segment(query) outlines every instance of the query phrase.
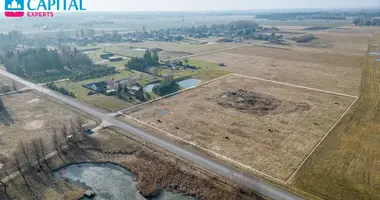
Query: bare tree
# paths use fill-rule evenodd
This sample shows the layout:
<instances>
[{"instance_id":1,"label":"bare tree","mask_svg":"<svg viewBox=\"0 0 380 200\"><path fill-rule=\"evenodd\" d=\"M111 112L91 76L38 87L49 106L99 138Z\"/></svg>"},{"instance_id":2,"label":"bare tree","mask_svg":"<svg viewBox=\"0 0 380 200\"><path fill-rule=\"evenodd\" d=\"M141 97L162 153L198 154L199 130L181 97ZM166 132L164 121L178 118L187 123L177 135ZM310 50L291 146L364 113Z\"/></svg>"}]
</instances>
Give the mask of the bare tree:
<instances>
[{"instance_id":1,"label":"bare tree","mask_svg":"<svg viewBox=\"0 0 380 200\"><path fill-rule=\"evenodd\" d=\"M24 181L27 186L28 188L29 186L29 185L26 179L24 172L23 172L21 164L21 160L18 152L14 152L13 155L15 164L16 164L17 169L19 172Z\"/></svg>"},{"instance_id":2,"label":"bare tree","mask_svg":"<svg viewBox=\"0 0 380 200\"><path fill-rule=\"evenodd\" d=\"M39 142L37 138L36 138L32 140L31 151L33 155L34 153L35 158L36 158L40 169L45 172L44 170L41 162L42 158L41 148Z\"/></svg>"},{"instance_id":3,"label":"bare tree","mask_svg":"<svg viewBox=\"0 0 380 200\"><path fill-rule=\"evenodd\" d=\"M69 145L69 142L67 140L68 136L67 127L64 123L61 129L61 135L66 143L66 145Z\"/></svg>"},{"instance_id":4,"label":"bare tree","mask_svg":"<svg viewBox=\"0 0 380 200\"><path fill-rule=\"evenodd\" d=\"M73 142L77 147L78 145L78 141L80 141L80 135L79 137L78 132L77 125L70 119L70 120L71 133L73 138Z\"/></svg>"},{"instance_id":5,"label":"bare tree","mask_svg":"<svg viewBox=\"0 0 380 200\"><path fill-rule=\"evenodd\" d=\"M31 167L33 166L30 160L29 148L27 144L26 144L22 141L20 141L19 144L19 149L22 154L23 154L26 159L28 166Z\"/></svg>"},{"instance_id":6,"label":"bare tree","mask_svg":"<svg viewBox=\"0 0 380 200\"><path fill-rule=\"evenodd\" d=\"M4 182L1 178L0 180L0 184L3 186L4 190L5 191L3 191L5 195L8 198L6 199L10 199L10 197L8 193L8 184L5 183L5 180ZM8 174L7 171L7 165L6 167L7 160L5 158L1 158L0 161L0 163L4 164L3 165L1 169L4 173L5 174L7 175Z\"/></svg>"},{"instance_id":7,"label":"bare tree","mask_svg":"<svg viewBox=\"0 0 380 200\"><path fill-rule=\"evenodd\" d=\"M14 92L15 90L16 92L17 88L15 81L12 81L12 86Z\"/></svg>"},{"instance_id":8,"label":"bare tree","mask_svg":"<svg viewBox=\"0 0 380 200\"><path fill-rule=\"evenodd\" d=\"M42 158L48 168L50 168L50 167L46 159L46 154L45 156L46 149L43 141L42 138L40 138L38 139L39 143L39 144L41 151Z\"/></svg>"},{"instance_id":9,"label":"bare tree","mask_svg":"<svg viewBox=\"0 0 380 200\"><path fill-rule=\"evenodd\" d=\"M53 128L53 133L52 137L54 148L57 153L58 156L63 160L63 159L60 154L61 148L60 142L55 128Z\"/></svg>"}]
</instances>

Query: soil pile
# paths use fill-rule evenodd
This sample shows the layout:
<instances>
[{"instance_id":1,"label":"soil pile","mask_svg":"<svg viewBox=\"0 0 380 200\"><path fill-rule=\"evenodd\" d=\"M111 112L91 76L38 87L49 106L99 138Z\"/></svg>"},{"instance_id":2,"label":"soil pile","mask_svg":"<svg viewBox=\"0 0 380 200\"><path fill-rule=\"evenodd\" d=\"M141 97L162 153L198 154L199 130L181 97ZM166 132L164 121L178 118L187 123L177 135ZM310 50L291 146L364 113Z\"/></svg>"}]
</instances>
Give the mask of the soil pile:
<instances>
[{"instance_id":1,"label":"soil pile","mask_svg":"<svg viewBox=\"0 0 380 200\"><path fill-rule=\"evenodd\" d=\"M281 100L273 97L255 92L251 92L244 90L239 90L235 91L229 91L225 92L216 99L217 103L221 106L228 108L233 108L241 112L254 114L261 116L269 114L284 113L290 113L292 112L309 110L310 106L305 103L299 103Z\"/></svg>"}]
</instances>

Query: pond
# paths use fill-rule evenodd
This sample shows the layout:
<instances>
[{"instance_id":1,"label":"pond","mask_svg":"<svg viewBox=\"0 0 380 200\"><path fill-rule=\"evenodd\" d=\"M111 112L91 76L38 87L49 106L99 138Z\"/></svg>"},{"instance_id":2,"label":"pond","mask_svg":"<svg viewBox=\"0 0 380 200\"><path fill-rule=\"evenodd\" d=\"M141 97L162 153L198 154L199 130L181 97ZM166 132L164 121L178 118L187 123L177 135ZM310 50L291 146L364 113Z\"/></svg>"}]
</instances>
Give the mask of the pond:
<instances>
[{"instance_id":1,"label":"pond","mask_svg":"<svg viewBox=\"0 0 380 200\"><path fill-rule=\"evenodd\" d=\"M158 83L152 83L154 84L149 84L143 88L144 92L151 92L154 86L158 85Z\"/></svg>"},{"instance_id":2,"label":"pond","mask_svg":"<svg viewBox=\"0 0 380 200\"><path fill-rule=\"evenodd\" d=\"M200 83L202 82L198 79L185 79L187 80L179 81L178 83L181 87L187 89L187 88L191 88L196 86Z\"/></svg>"},{"instance_id":3,"label":"pond","mask_svg":"<svg viewBox=\"0 0 380 200\"><path fill-rule=\"evenodd\" d=\"M367 54L372 55L380 55L380 52L370 52Z\"/></svg>"},{"instance_id":4,"label":"pond","mask_svg":"<svg viewBox=\"0 0 380 200\"><path fill-rule=\"evenodd\" d=\"M108 199L122 200L126 199L131 200L146 200L139 192L136 187L138 177L128 170L118 165L110 163L85 163L81 164L77 164L69 165L52 173L55 177L63 180L67 180L68 182L86 189L90 189L96 193L95 200L110 200ZM176 193L163 190L159 196L151 199L158 200L167 200L171 199L186 200L191 200L195 198L184 196L180 193Z\"/></svg>"},{"instance_id":5,"label":"pond","mask_svg":"<svg viewBox=\"0 0 380 200\"><path fill-rule=\"evenodd\" d=\"M140 51L145 52L146 50L147 49L139 48L133 48L132 50L136 51Z\"/></svg>"},{"instance_id":6,"label":"pond","mask_svg":"<svg viewBox=\"0 0 380 200\"><path fill-rule=\"evenodd\" d=\"M380 59L375 59L376 62L380 62Z\"/></svg>"}]
</instances>

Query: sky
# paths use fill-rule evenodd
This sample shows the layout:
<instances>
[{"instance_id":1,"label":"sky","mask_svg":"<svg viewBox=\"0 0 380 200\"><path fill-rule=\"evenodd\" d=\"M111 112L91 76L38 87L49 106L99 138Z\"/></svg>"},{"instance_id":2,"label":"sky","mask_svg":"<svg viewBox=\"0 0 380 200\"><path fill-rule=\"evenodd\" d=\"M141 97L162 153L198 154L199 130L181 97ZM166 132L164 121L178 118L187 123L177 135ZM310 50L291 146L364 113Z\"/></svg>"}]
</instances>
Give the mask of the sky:
<instances>
[{"instance_id":1,"label":"sky","mask_svg":"<svg viewBox=\"0 0 380 200\"><path fill-rule=\"evenodd\" d=\"M246 10L269 9L284 9L307 8L372 8L370 7L380 8L380 0L105 0L83 0L88 10L99 11L191 11L224 10Z\"/></svg>"},{"instance_id":2,"label":"sky","mask_svg":"<svg viewBox=\"0 0 380 200\"><path fill-rule=\"evenodd\" d=\"M380 11L380 0L83 0L83 7L90 11L199 11L244 10L280 9L296 9L301 8L324 9L353 8L379 8ZM24 0L25 4L29 1L37 5L42 0ZM5 0L0 0L0 11L4 11L4 4ZM62 3L64 0L54 0ZM49 0L44 0L45 2L49 2ZM72 0L66 0L68 3ZM76 0L79 4L80 0Z\"/></svg>"}]
</instances>

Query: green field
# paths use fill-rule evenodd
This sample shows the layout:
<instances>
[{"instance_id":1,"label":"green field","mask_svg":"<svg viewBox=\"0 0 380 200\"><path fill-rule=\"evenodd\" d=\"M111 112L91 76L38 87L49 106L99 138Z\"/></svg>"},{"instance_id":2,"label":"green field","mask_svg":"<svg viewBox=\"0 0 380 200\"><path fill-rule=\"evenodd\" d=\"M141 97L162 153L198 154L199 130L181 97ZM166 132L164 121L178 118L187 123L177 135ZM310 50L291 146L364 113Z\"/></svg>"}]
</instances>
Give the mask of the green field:
<instances>
[{"instance_id":1,"label":"green field","mask_svg":"<svg viewBox=\"0 0 380 200\"><path fill-rule=\"evenodd\" d=\"M183 77L188 77L190 76L201 80L202 82L211 80L231 73L231 72L223 70L218 64L209 62L192 59L189 59L189 64L192 65L199 67L199 69L197 70L192 70L188 69L184 70L174 70L174 78L177 79ZM170 71L166 70L162 72L160 73L167 73Z\"/></svg>"},{"instance_id":2,"label":"green field","mask_svg":"<svg viewBox=\"0 0 380 200\"><path fill-rule=\"evenodd\" d=\"M63 82L56 84L60 87L63 87L70 91L74 93L78 99L82 100L87 103L91 104L103 109L111 111L116 111L128 107L132 105L132 103L117 98L113 96L107 96L102 94L98 94L89 96L88 94L89 90L81 86L90 83L111 80L113 79L116 80L124 79L132 76L137 77L141 73L135 72L125 71L121 71L120 73L100 78L92 79L76 82ZM152 77L148 75L144 75L141 79L141 83L146 83L150 81Z\"/></svg>"}]
</instances>

